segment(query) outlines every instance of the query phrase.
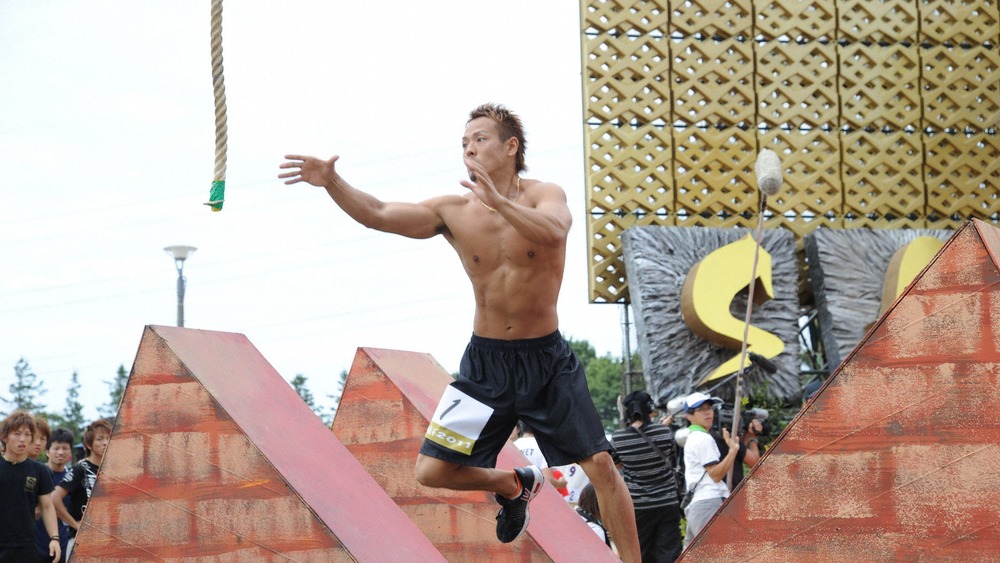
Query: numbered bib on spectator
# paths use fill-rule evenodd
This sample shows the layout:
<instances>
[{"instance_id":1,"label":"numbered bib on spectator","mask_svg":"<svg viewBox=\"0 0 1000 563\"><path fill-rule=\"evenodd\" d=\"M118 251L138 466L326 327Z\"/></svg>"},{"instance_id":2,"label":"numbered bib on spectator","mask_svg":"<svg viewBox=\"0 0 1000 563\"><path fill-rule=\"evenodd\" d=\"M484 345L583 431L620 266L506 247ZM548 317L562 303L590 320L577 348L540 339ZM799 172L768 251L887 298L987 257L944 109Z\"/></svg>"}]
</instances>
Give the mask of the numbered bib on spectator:
<instances>
[{"instance_id":1,"label":"numbered bib on spectator","mask_svg":"<svg viewBox=\"0 0 1000 563\"><path fill-rule=\"evenodd\" d=\"M465 455L470 455L481 433L495 410L449 385L445 391L427 430L425 437L429 440L446 448Z\"/></svg>"}]
</instances>

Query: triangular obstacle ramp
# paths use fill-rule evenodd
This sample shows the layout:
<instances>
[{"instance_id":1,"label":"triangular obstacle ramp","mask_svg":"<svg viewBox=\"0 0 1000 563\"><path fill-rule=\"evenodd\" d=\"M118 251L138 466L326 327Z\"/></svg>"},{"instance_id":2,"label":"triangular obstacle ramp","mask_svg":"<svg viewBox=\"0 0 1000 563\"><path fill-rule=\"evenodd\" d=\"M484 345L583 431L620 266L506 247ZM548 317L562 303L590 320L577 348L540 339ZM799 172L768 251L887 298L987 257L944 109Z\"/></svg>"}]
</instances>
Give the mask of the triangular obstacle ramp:
<instances>
[{"instance_id":1,"label":"triangular obstacle ramp","mask_svg":"<svg viewBox=\"0 0 1000 563\"><path fill-rule=\"evenodd\" d=\"M414 464L430 419L442 394L452 378L429 354L372 348L359 348L348 376L333 426L336 435L450 562L478 561L486 562L509 561L604 562L618 560L606 546L552 487L546 485L531 503L529 525L525 534L510 544L499 544L495 534L497 504L490 494L479 491L455 491L422 487L414 480ZM500 453L498 467L507 469L527 465L527 461L516 447L508 443Z\"/></svg>"},{"instance_id":2,"label":"triangular obstacle ramp","mask_svg":"<svg viewBox=\"0 0 1000 563\"><path fill-rule=\"evenodd\" d=\"M96 487L86 511L74 555L73 562L196 561L444 561L441 555L243 335L150 325L145 329Z\"/></svg>"},{"instance_id":3,"label":"triangular obstacle ramp","mask_svg":"<svg viewBox=\"0 0 1000 563\"><path fill-rule=\"evenodd\" d=\"M960 229L880 320L788 428L684 555L686 561L914 561L996 561L1000 552L1000 417L995 416L1000 394L1000 230L976 220Z\"/></svg>"}]
</instances>

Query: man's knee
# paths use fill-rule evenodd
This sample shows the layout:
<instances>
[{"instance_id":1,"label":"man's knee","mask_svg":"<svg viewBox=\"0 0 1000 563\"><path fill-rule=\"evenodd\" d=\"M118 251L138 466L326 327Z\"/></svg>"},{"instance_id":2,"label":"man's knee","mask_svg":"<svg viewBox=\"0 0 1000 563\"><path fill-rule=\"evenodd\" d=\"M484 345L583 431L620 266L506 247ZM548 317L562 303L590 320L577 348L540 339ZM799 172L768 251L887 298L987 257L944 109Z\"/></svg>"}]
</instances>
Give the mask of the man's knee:
<instances>
[{"instance_id":1,"label":"man's knee","mask_svg":"<svg viewBox=\"0 0 1000 563\"><path fill-rule=\"evenodd\" d=\"M437 488L443 487L445 482L447 481L446 476L449 471L451 464L419 453L415 465L415 479L420 485Z\"/></svg>"},{"instance_id":2,"label":"man's knee","mask_svg":"<svg viewBox=\"0 0 1000 563\"><path fill-rule=\"evenodd\" d=\"M599 452L580 462L589 480L598 488L603 485L614 481L619 475L610 454L607 451Z\"/></svg>"}]
</instances>

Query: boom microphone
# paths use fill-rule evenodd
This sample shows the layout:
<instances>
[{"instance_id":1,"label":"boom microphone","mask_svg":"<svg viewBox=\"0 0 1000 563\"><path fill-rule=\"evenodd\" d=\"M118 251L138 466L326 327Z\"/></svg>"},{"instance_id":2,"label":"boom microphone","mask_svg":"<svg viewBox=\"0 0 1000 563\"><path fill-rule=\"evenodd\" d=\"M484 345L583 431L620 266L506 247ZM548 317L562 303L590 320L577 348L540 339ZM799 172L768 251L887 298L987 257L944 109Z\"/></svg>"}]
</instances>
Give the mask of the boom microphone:
<instances>
[{"instance_id":1,"label":"boom microphone","mask_svg":"<svg viewBox=\"0 0 1000 563\"><path fill-rule=\"evenodd\" d=\"M747 304L740 358L740 368L737 372L734 405L734 413L731 432L734 436L738 434L741 413L739 409L742 397L742 375L747 360L748 336L750 324L758 260L758 256L761 248L766 201L768 196L774 196L778 194L783 182L781 162L776 153L769 149L761 149L754 167L759 189L762 194L758 216L757 233ZM764 358L766 363L761 364L761 356L754 363L755 354L751 354L750 361L765 371L778 367ZM730 468L727 479L727 483L731 489L733 482L733 469Z\"/></svg>"},{"instance_id":2,"label":"boom microphone","mask_svg":"<svg viewBox=\"0 0 1000 563\"><path fill-rule=\"evenodd\" d=\"M765 357L754 352L750 351L748 354L750 362L754 365L769 375L776 373L778 370L778 366Z\"/></svg>"},{"instance_id":3,"label":"boom microphone","mask_svg":"<svg viewBox=\"0 0 1000 563\"><path fill-rule=\"evenodd\" d=\"M755 166L755 172L759 189L767 196L772 197L778 194L783 183L782 168L780 160L775 152L769 149L762 149L759 154Z\"/></svg>"}]
</instances>

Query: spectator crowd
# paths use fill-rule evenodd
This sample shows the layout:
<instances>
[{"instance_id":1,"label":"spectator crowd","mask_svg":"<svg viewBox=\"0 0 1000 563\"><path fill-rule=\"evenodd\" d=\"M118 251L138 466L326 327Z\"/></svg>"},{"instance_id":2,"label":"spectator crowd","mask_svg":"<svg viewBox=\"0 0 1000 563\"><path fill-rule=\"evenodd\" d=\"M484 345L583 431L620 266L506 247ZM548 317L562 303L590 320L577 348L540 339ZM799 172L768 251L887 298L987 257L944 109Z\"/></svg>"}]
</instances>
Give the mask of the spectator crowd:
<instances>
[{"instance_id":1,"label":"spectator crowd","mask_svg":"<svg viewBox=\"0 0 1000 563\"><path fill-rule=\"evenodd\" d=\"M720 399L696 392L677 400L674 412L665 412L660 416L651 396L643 390L625 396L621 403L622 428L612 433L613 456L631 495L643 563L661 563L674 561L706 525L730 493L743 478L743 467L755 465L764 451L757 441L764 431L760 419L747 420L739 436L733 437L719 422ZM529 427L521 422L510 438L530 463L541 469L546 481L554 487L608 546L614 549L613 539L603 524L593 487L579 466L549 467Z\"/></svg>"},{"instance_id":2,"label":"spectator crowd","mask_svg":"<svg viewBox=\"0 0 1000 563\"><path fill-rule=\"evenodd\" d=\"M82 437L82 454L74 455L75 436L66 428L51 429L44 418L19 410L6 417L0 426L0 563L66 562L72 552L76 534L97 480L97 475L112 433L112 425L107 419L97 419L87 426Z\"/></svg>"}]
</instances>

